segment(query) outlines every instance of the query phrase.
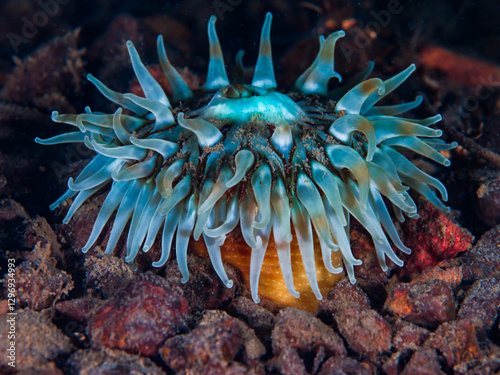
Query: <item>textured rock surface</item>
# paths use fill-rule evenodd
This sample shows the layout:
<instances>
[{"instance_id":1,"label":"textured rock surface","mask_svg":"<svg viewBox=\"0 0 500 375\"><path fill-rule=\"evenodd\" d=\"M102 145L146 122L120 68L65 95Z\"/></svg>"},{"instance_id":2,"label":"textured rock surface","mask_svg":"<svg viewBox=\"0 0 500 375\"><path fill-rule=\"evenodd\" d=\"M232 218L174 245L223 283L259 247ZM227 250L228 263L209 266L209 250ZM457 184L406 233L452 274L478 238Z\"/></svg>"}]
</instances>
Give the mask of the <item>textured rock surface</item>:
<instances>
[{"instance_id":1,"label":"textured rock surface","mask_svg":"<svg viewBox=\"0 0 500 375\"><path fill-rule=\"evenodd\" d=\"M70 339L61 332L48 318L37 312L27 309L18 311L17 315L8 317L4 315L0 321L0 351L7 354L11 340L7 337L11 333L9 319L15 318L15 350L16 368L22 371L28 371L28 369L47 369L51 367L50 362L54 361L59 355L70 353L73 349ZM0 357L0 372L5 371L9 368L6 363L10 361L5 354Z\"/></svg>"},{"instance_id":2,"label":"textured rock surface","mask_svg":"<svg viewBox=\"0 0 500 375\"><path fill-rule=\"evenodd\" d=\"M98 347L116 348L133 353L140 353L144 355L155 355L164 340L187 328L187 324L189 309L182 290L177 281L165 279L151 273L146 273L140 275L127 286L101 306L96 312L89 324L89 330L93 346Z\"/></svg>"},{"instance_id":3,"label":"textured rock surface","mask_svg":"<svg viewBox=\"0 0 500 375\"><path fill-rule=\"evenodd\" d=\"M450 321L455 318L455 303L451 287L445 282L438 280L430 280L432 281L410 284L396 284L390 291L384 307L385 310L409 322L431 326L436 326L444 322Z\"/></svg>"}]
</instances>

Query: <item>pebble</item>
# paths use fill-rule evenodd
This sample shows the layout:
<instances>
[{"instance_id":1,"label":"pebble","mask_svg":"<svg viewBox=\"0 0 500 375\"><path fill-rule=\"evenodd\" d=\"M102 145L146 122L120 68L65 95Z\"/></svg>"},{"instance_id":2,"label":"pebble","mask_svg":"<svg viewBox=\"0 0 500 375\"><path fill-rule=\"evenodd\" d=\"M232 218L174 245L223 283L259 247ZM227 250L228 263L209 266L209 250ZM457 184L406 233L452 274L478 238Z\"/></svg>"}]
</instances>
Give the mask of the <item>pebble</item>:
<instances>
[{"instance_id":1,"label":"pebble","mask_svg":"<svg viewBox=\"0 0 500 375\"><path fill-rule=\"evenodd\" d=\"M419 349L411 356L410 360L406 365L400 375L420 375L424 374L429 375L446 375L446 373L442 371L439 361L438 355L434 349Z\"/></svg>"},{"instance_id":2,"label":"pebble","mask_svg":"<svg viewBox=\"0 0 500 375\"><path fill-rule=\"evenodd\" d=\"M127 374L162 375L166 373L149 358L136 355L129 354L123 351L108 349L101 350L95 349L89 349L87 350L79 350L72 354L66 363L72 373L82 375L96 375Z\"/></svg>"},{"instance_id":3,"label":"pebble","mask_svg":"<svg viewBox=\"0 0 500 375\"><path fill-rule=\"evenodd\" d=\"M198 326L189 333L175 336L167 340L160 350L160 354L165 364L178 373L199 374L249 374L258 372L250 371L251 367L244 363L237 361L236 357L241 351L246 351L245 360L256 359L266 352L262 344L258 345L258 339L253 335L253 350L248 351L249 343L249 328L242 322L222 312L208 311ZM255 346L259 347L255 352Z\"/></svg>"},{"instance_id":4,"label":"pebble","mask_svg":"<svg viewBox=\"0 0 500 375\"><path fill-rule=\"evenodd\" d=\"M458 320L442 324L435 332L433 332L423 345L426 347L437 349L444 357L448 366L453 367L458 364L472 360L478 359L482 356L476 336L474 325L470 320Z\"/></svg>"},{"instance_id":5,"label":"pebble","mask_svg":"<svg viewBox=\"0 0 500 375\"><path fill-rule=\"evenodd\" d=\"M467 319L471 321L479 335L484 336L494 323L499 311L500 301L500 278L489 278L476 281L467 291L464 299L458 311L458 319Z\"/></svg>"},{"instance_id":6,"label":"pebble","mask_svg":"<svg viewBox=\"0 0 500 375\"><path fill-rule=\"evenodd\" d=\"M451 287L445 282L441 280L431 280L425 282L402 284L396 284L390 291L384 306L384 310L400 318L413 323L420 324L431 327L435 327L444 322L455 319L455 303Z\"/></svg>"},{"instance_id":7,"label":"pebble","mask_svg":"<svg viewBox=\"0 0 500 375\"><path fill-rule=\"evenodd\" d=\"M346 356L347 352L342 340L331 328L309 313L295 308L284 308L276 315L276 323L272 333L272 347L277 365L281 373L291 374L300 373L306 373L306 365L299 355L308 353L312 357L311 361L313 364L322 361L325 356Z\"/></svg>"},{"instance_id":8,"label":"pebble","mask_svg":"<svg viewBox=\"0 0 500 375\"><path fill-rule=\"evenodd\" d=\"M346 340L352 350L362 355L373 357L373 355L382 353L390 350L391 346L391 337L392 333L390 324L379 314L374 310L351 307L343 309L334 316L335 321L341 334Z\"/></svg>"},{"instance_id":9,"label":"pebble","mask_svg":"<svg viewBox=\"0 0 500 375\"><path fill-rule=\"evenodd\" d=\"M104 347L120 349L133 353L139 353L143 355L156 355L164 340L186 329L189 317L189 310L188 305L178 281L166 279L149 272L140 275L127 286L112 297L98 309L89 324L89 329L92 345L96 348Z\"/></svg>"},{"instance_id":10,"label":"pebble","mask_svg":"<svg viewBox=\"0 0 500 375\"><path fill-rule=\"evenodd\" d=\"M29 309L18 310L15 317L16 351L16 369L25 373L30 369L40 369L40 372L50 370L50 362L54 361L57 357L65 354L69 354L73 349L70 339L66 336L46 317L40 313ZM5 315L0 321L0 350L2 354L0 357L0 373L2 368L7 368L9 343L8 335L10 326ZM58 374L55 370L53 374Z\"/></svg>"}]
</instances>

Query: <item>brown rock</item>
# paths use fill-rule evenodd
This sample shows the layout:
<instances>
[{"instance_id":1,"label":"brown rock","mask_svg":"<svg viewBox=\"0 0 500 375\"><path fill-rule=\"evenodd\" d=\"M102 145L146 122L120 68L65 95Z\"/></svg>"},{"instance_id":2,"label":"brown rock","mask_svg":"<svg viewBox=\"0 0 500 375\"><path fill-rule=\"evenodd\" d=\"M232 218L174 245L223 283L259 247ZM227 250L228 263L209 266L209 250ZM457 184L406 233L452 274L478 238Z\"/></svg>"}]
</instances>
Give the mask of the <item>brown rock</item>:
<instances>
[{"instance_id":1,"label":"brown rock","mask_svg":"<svg viewBox=\"0 0 500 375\"><path fill-rule=\"evenodd\" d=\"M407 349L411 349L415 350L421 347L423 343L427 338L430 333L427 329L421 327L406 321L398 319L393 326L393 338L392 342L395 349L401 351Z\"/></svg>"},{"instance_id":2,"label":"brown rock","mask_svg":"<svg viewBox=\"0 0 500 375\"><path fill-rule=\"evenodd\" d=\"M439 280L430 280L432 281L410 284L396 284L390 291L384 307L385 310L392 314L410 322L430 326L436 326L443 322L454 319L455 315L455 304L451 288L446 282Z\"/></svg>"},{"instance_id":3,"label":"brown rock","mask_svg":"<svg viewBox=\"0 0 500 375\"><path fill-rule=\"evenodd\" d=\"M190 275L188 281L181 285L190 306L193 311L212 309L216 309L220 307L235 296L239 279L237 272L233 267L225 264L225 268L229 278L236 284L231 288L226 287L214 271L210 258L192 254L188 254L187 258ZM165 278L173 278L180 279L181 275L176 261L174 260L168 265Z\"/></svg>"},{"instance_id":4,"label":"brown rock","mask_svg":"<svg viewBox=\"0 0 500 375\"><path fill-rule=\"evenodd\" d=\"M103 301L94 298L90 296L85 296L85 297L59 302L54 306L55 310L63 316L68 319L83 322L89 321L93 313L96 309Z\"/></svg>"},{"instance_id":5,"label":"brown rock","mask_svg":"<svg viewBox=\"0 0 500 375\"><path fill-rule=\"evenodd\" d=\"M445 358L448 366L452 367L460 363L480 358L482 354L479 347L473 322L466 320L459 320L442 324L435 332L433 332L424 344L424 346L439 350Z\"/></svg>"},{"instance_id":6,"label":"brown rock","mask_svg":"<svg viewBox=\"0 0 500 375\"><path fill-rule=\"evenodd\" d=\"M372 365L366 364L368 363L359 362L351 358L343 357L331 357L322 365L321 370L317 375L328 375L332 374L339 375L372 375L376 373L376 372Z\"/></svg>"},{"instance_id":7,"label":"brown rock","mask_svg":"<svg viewBox=\"0 0 500 375\"><path fill-rule=\"evenodd\" d=\"M97 375L120 374L138 374L161 375L166 373L148 358L130 354L122 351L109 349L105 349L101 350L91 349L77 351L73 353L66 363L71 371L71 373L82 375Z\"/></svg>"},{"instance_id":8,"label":"brown rock","mask_svg":"<svg viewBox=\"0 0 500 375\"><path fill-rule=\"evenodd\" d=\"M465 297L458 311L458 318L471 320L476 330L479 334L484 335L493 325L498 313L500 304L500 279L496 278L490 278L477 281L467 290Z\"/></svg>"},{"instance_id":9,"label":"brown rock","mask_svg":"<svg viewBox=\"0 0 500 375\"><path fill-rule=\"evenodd\" d=\"M39 48L32 54L23 60L15 59L16 67L11 75L7 79L3 88L0 92L0 98L10 102L23 103L42 109L51 110L55 108L61 111L74 112L65 96L79 89L84 66L83 59L84 51L77 48L80 30L69 33L62 37L54 39L45 45Z\"/></svg>"},{"instance_id":10,"label":"brown rock","mask_svg":"<svg viewBox=\"0 0 500 375\"><path fill-rule=\"evenodd\" d=\"M60 299L71 291L74 285L71 276L64 271L56 268L56 259L51 256L51 252L49 243L43 248L39 242L30 255L30 260L27 260L16 267L15 280L18 299L22 306L27 306L32 309L37 310L41 310L52 306Z\"/></svg>"},{"instance_id":11,"label":"brown rock","mask_svg":"<svg viewBox=\"0 0 500 375\"><path fill-rule=\"evenodd\" d=\"M396 266L391 261L387 261L387 265L389 269L387 273L383 271L378 260L376 250L373 244L373 241L371 237L363 227L355 223L351 226L350 237L352 253L356 259L360 259L363 263L358 267L356 267L356 277L365 279L374 282L383 283L387 282L387 276L392 268Z\"/></svg>"},{"instance_id":12,"label":"brown rock","mask_svg":"<svg viewBox=\"0 0 500 375\"><path fill-rule=\"evenodd\" d=\"M362 310L358 308L346 308L337 313L334 317L338 328L341 334L347 341L351 349L362 355L372 355L388 351L391 347L391 328L388 322L374 310Z\"/></svg>"},{"instance_id":13,"label":"brown rock","mask_svg":"<svg viewBox=\"0 0 500 375\"><path fill-rule=\"evenodd\" d=\"M444 265L445 260L438 265L440 266L431 267L425 270L421 273L417 275L412 279L411 283L416 283L423 282L435 279L444 281L450 285L452 289L453 289L460 285L463 279L463 270L461 266L452 266Z\"/></svg>"},{"instance_id":14,"label":"brown rock","mask_svg":"<svg viewBox=\"0 0 500 375\"><path fill-rule=\"evenodd\" d=\"M11 360L7 357L10 343L8 336L11 327L14 327L15 335L15 343L16 369L21 371L30 368L47 368L49 362L54 360L57 356L70 352L73 348L69 338L62 333L48 318L37 312L27 309L23 310L18 310L17 315L9 316L5 316L0 319L0 350L3 354L0 358L0 366L4 366ZM9 319L14 318L15 326L11 326Z\"/></svg>"},{"instance_id":15,"label":"brown rock","mask_svg":"<svg viewBox=\"0 0 500 375\"><path fill-rule=\"evenodd\" d=\"M129 265L126 264L122 258L111 255L104 254L96 251L92 254L86 256L83 268L86 272L86 279L85 279L87 288L94 290L107 298L117 293L117 291L127 285L135 276Z\"/></svg>"},{"instance_id":16,"label":"brown rock","mask_svg":"<svg viewBox=\"0 0 500 375\"><path fill-rule=\"evenodd\" d=\"M496 277L500 274L500 225L485 233L477 244L461 258L463 266L464 278L470 280L475 280L483 278Z\"/></svg>"},{"instance_id":17,"label":"brown rock","mask_svg":"<svg viewBox=\"0 0 500 375\"><path fill-rule=\"evenodd\" d=\"M402 375L419 375L423 374L430 375L445 375L446 373L442 371L439 361L439 359L435 349L420 349L415 352L408 363L405 367L401 374Z\"/></svg>"},{"instance_id":18,"label":"brown rock","mask_svg":"<svg viewBox=\"0 0 500 375\"><path fill-rule=\"evenodd\" d=\"M476 198L478 215L484 223L491 227L500 224L500 179L492 179L484 182L479 188L476 193Z\"/></svg>"},{"instance_id":19,"label":"brown rock","mask_svg":"<svg viewBox=\"0 0 500 375\"><path fill-rule=\"evenodd\" d=\"M149 272L139 276L99 308L89 325L89 330L93 346L115 348L145 355L155 355L165 339L174 335L180 330L185 329L189 315L189 309L182 290L177 281L163 278Z\"/></svg>"},{"instance_id":20,"label":"brown rock","mask_svg":"<svg viewBox=\"0 0 500 375\"><path fill-rule=\"evenodd\" d=\"M399 375L402 371L404 367L408 362L413 352L409 349L403 349L405 350L395 352L383 363L382 367L384 374L389 375Z\"/></svg>"},{"instance_id":21,"label":"brown rock","mask_svg":"<svg viewBox=\"0 0 500 375\"><path fill-rule=\"evenodd\" d=\"M244 323L221 312L209 312L198 326L190 333L176 336L168 339L160 350L160 354L164 362L177 373L202 374L245 374L252 373L249 367L242 363L237 362L236 357L242 350L246 350L244 341L248 341L248 330L246 338ZM255 351L251 357L255 359ZM263 355L263 345L260 351Z\"/></svg>"},{"instance_id":22,"label":"brown rock","mask_svg":"<svg viewBox=\"0 0 500 375\"><path fill-rule=\"evenodd\" d=\"M354 307L363 310L370 308L370 302L363 290L356 285L353 285L348 279L344 279L335 286L319 304L316 315L322 318L322 319L337 313L343 309Z\"/></svg>"},{"instance_id":23,"label":"brown rock","mask_svg":"<svg viewBox=\"0 0 500 375\"><path fill-rule=\"evenodd\" d=\"M305 372L306 368L299 354L307 354L313 357L320 356L330 356L334 355L345 356L346 350L342 341L338 335L330 328L312 315L304 311L294 308L284 308L277 314L275 327L272 332L272 340L273 353L277 358L278 366L282 373L293 373L289 371Z\"/></svg>"},{"instance_id":24,"label":"brown rock","mask_svg":"<svg viewBox=\"0 0 500 375\"><path fill-rule=\"evenodd\" d=\"M245 360L250 361L256 360L265 354L265 347L259 340L252 329L247 326L243 321L230 317L226 312L219 310L210 310L205 312L202 319L199 323L198 327L210 326L214 324L219 322L224 319L229 318L235 319L240 328L243 333L244 344L244 348L243 353Z\"/></svg>"},{"instance_id":25,"label":"brown rock","mask_svg":"<svg viewBox=\"0 0 500 375\"><path fill-rule=\"evenodd\" d=\"M500 357L497 353L497 355L492 355L488 357L482 358L479 360L474 360L466 363L462 363L457 365L453 368L455 374L460 375L478 375L491 374L496 375L500 374Z\"/></svg>"},{"instance_id":26,"label":"brown rock","mask_svg":"<svg viewBox=\"0 0 500 375\"><path fill-rule=\"evenodd\" d=\"M239 297L234 299L228 307L227 310L231 315L243 320L250 327L258 334L265 335L269 337L272 329L275 323L275 317L271 312L259 304L256 304L251 300L245 297Z\"/></svg>"}]
</instances>

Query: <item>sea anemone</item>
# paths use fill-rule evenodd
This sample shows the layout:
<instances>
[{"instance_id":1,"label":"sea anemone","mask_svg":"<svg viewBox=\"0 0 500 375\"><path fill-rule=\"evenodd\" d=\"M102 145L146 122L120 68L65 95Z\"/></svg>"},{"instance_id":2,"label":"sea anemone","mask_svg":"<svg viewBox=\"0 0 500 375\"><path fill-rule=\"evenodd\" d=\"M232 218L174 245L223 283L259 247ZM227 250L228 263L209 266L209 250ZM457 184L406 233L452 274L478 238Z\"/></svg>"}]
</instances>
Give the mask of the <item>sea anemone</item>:
<instances>
[{"instance_id":1,"label":"sea anemone","mask_svg":"<svg viewBox=\"0 0 500 375\"><path fill-rule=\"evenodd\" d=\"M342 30L319 39L319 51L315 60L296 81L292 92L277 90L271 53L270 32L272 16L268 12L262 29L258 59L251 84L230 84L212 15L208 24L210 55L206 84L193 92L167 58L162 36L157 41L160 66L172 90L171 99L142 62L132 42L126 42L133 69L146 97L115 92L90 74L88 78L106 98L117 104L118 108L113 114L93 112L87 107L84 114L52 114L53 121L75 126L78 130L35 142L45 145L80 142L97 154L75 179L69 178L67 191L52 205L51 210L72 197L72 203L63 222L67 223L88 198L104 189L108 191L83 252L93 247L109 221L112 225L105 252L112 253L128 223L125 262L133 262L139 252L151 249L157 237L161 238L161 256L152 266L163 267L174 247L183 283L188 280L187 252L190 239L203 240L216 273L228 288L233 285L224 268L221 247L232 233L239 232L251 251L248 276L252 298L259 303L258 288L261 268L272 235L279 265L288 292L295 297L299 295L294 285L290 245L296 239L309 285L317 299L322 299L316 275L315 253L320 252L324 267L334 275L343 271L332 263L332 254L338 250L350 281L355 282L354 266L362 264L351 252L349 232L351 218L357 220L371 236L382 269L387 270L386 257L399 266L404 265L390 243L404 253L411 253L400 238L391 217L401 220L418 217L416 204L408 192L410 187L442 210L446 209L434 191L446 202L447 194L444 185L415 166L405 157L407 149L446 166L451 163L439 152L456 146L437 139L443 132L429 127L442 119L440 115L422 119L397 117L421 104L422 96L402 104L379 106L375 105L402 84L415 69L414 64L390 79L367 78L373 67L373 63L350 83L329 91L330 79L342 79L334 69L334 50L337 40L346 34ZM241 53L237 59L238 72L243 70Z\"/></svg>"}]
</instances>

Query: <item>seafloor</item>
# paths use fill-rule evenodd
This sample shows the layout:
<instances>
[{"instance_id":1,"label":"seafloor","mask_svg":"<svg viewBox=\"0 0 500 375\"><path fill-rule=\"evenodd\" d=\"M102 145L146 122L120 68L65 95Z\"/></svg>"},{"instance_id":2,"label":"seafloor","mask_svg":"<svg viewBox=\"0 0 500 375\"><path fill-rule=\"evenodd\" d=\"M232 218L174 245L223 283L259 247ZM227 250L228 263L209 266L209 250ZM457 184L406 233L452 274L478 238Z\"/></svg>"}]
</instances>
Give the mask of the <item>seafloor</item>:
<instances>
[{"instance_id":1,"label":"seafloor","mask_svg":"<svg viewBox=\"0 0 500 375\"><path fill-rule=\"evenodd\" d=\"M500 3L492 1L285 1L215 0L199 1L1 0L0 13L0 277L4 280L0 294L0 374L43 374L500 374ZM127 91L134 82L124 41L132 40L148 63L156 64L155 37L163 33L171 61L178 67L189 67L188 75L203 82L208 56L206 22L211 13L218 16L217 28L227 61L232 62L239 49L246 49L245 62L248 67L256 57L261 24L267 11L274 13L272 30L273 52L278 81L288 87L315 57L318 36L343 28L348 32L336 54L336 70L347 77L373 60L376 76L386 78L415 62L418 71L398 90L398 99L406 100L423 94L424 104L412 114L422 118L440 112L445 120L437 124L447 141L458 141L459 147L448 154L453 164L446 169L416 158L415 163L444 182L449 192L450 214L441 213L427 203L419 200L420 220L409 220L401 227L405 243L414 250L403 270L393 267L386 273L381 272L365 233L353 227L353 249L366 263L359 270L356 286L344 280L332 289L313 314L292 308L277 309L270 303L254 304L242 282L227 290L214 273L208 260L190 254L191 279L183 285L174 260L161 270L150 269L146 262L132 271L119 256L104 256L98 249L83 255L79 250L85 242L103 197L86 204L68 225L61 224L67 206L53 212L47 207L64 192L67 178L76 174L92 155L82 148L67 146L43 147L32 142L36 136L46 138L67 129L49 120L52 109L65 113L82 112L86 105L104 110L113 109L84 77L89 72L117 91ZM16 306L9 311L8 263L15 261ZM238 271L227 266L233 280L241 280Z\"/></svg>"}]
</instances>

